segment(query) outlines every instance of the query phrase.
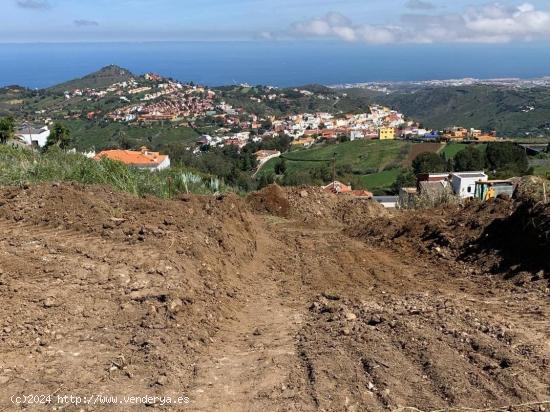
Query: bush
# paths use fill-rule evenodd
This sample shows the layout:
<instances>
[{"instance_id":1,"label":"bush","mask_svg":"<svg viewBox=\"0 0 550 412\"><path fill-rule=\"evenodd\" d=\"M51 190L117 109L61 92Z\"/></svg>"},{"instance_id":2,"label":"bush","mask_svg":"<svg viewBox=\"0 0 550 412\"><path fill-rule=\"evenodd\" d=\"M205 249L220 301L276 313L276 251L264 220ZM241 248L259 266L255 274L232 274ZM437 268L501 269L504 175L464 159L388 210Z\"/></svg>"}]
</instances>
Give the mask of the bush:
<instances>
[{"instance_id":1,"label":"bush","mask_svg":"<svg viewBox=\"0 0 550 412\"><path fill-rule=\"evenodd\" d=\"M524 175L529 172L529 163L527 155L523 148L511 142L506 142L502 143L493 143L488 145L486 152L487 160L487 164L490 169L496 171L498 175L503 176Z\"/></svg>"},{"instance_id":2,"label":"bush","mask_svg":"<svg viewBox=\"0 0 550 412\"><path fill-rule=\"evenodd\" d=\"M442 157L435 153L428 152L424 152L419 154L412 162L412 167L415 174L426 173L436 173L443 172L447 171L447 165L446 161Z\"/></svg>"},{"instance_id":3,"label":"bush","mask_svg":"<svg viewBox=\"0 0 550 412\"><path fill-rule=\"evenodd\" d=\"M454 158L454 170L458 172L469 171L484 170L486 165L485 154L480 150L472 146L468 146L467 148L457 153Z\"/></svg>"}]
</instances>

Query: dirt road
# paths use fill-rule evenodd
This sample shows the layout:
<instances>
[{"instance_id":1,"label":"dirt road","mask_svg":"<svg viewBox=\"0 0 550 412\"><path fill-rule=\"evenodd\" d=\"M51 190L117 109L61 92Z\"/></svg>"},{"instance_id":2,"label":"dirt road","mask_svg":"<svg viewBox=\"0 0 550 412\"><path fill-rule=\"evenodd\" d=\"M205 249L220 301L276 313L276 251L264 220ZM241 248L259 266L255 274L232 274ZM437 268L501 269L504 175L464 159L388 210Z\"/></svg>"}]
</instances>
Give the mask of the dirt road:
<instances>
[{"instance_id":1,"label":"dirt road","mask_svg":"<svg viewBox=\"0 0 550 412\"><path fill-rule=\"evenodd\" d=\"M371 205L350 215L347 205L323 203L312 194L289 194L287 216L281 216L280 202L275 202L275 213L257 211L238 198L186 198L174 201L138 199L97 187L47 185L25 189L4 189L0 194L0 327L0 410L130 410L221 411L277 411L488 410L500 410L516 404L511 410L544 411L550 407L550 315L548 280L543 273L531 273L528 283L522 280L527 272L511 278L484 271L476 262L458 259L451 248L426 247L426 237L385 224L392 241L381 230L348 232L351 216L382 222L387 214ZM116 405L98 397L88 404L60 404L57 398L49 404L12 404L9 397L27 394L118 396ZM188 397L188 403L162 405L158 402L124 403L122 395ZM394 233L408 233L396 239Z\"/></svg>"}]
</instances>

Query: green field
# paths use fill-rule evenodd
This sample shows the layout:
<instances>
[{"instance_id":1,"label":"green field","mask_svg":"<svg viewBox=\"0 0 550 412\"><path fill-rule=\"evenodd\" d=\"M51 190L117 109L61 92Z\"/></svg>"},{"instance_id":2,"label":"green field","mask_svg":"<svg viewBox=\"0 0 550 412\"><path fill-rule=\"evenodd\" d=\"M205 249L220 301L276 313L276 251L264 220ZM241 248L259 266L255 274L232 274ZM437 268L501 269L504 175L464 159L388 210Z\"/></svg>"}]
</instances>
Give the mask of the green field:
<instances>
[{"instance_id":1,"label":"green field","mask_svg":"<svg viewBox=\"0 0 550 412\"><path fill-rule=\"evenodd\" d=\"M284 155L286 162L286 175L293 175L306 172L312 172L324 168L331 168L333 156L335 157L335 162L338 173L338 177L347 183L353 182L354 188L364 188L378 192L383 191L391 186L408 156L412 146L411 142L399 141L360 140L335 144L328 144L310 149L295 150ZM260 174L274 174L274 168L279 159L272 159L261 169Z\"/></svg>"},{"instance_id":2,"label":"green field","mask_svg":"<svg viewBox=\"0 0 550 412\"><path fill-rule=\"evenodd\" d=\"M397 168L395 169L388 170L377 173L362 176L361 179L363 185L370 190L378 193L390 190L402 169Z\"/></svg>"},{"instance_id":3,"label":"green field","mask_svg":"<svg viewBox=\"0 0 550 412\"><path fill-rule=\"evenodd\" d=\"M350 166L353 174L369 174L379 172L389 168L400 167L403 161L407 156L410 150L411 143L400 141L375 141L359 140L358 141L339 143L341 144L331 144L304 150L297 150L284 155L287 160L287 170L291 172L299 170L307 170L321 167L323 165L331 165L332 158L335 156L337 167L342 166ZM277 160L275 159L267 163L262 170L262 173L266 173L273 172Z\"/></svg>"}]
</instances>

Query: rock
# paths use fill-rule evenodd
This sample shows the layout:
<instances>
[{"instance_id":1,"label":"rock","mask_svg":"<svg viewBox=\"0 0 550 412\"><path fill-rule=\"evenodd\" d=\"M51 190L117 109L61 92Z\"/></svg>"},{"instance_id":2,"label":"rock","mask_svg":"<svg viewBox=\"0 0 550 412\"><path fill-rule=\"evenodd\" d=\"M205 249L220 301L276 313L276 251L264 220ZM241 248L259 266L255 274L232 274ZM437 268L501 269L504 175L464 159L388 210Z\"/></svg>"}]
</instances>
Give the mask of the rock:
<instances>
[{"instance_id":1,"label":"rock","mask_svg":"<svg viewBox=\"0 0 550 412\"><path fill-rule=\"evenodd\" d=\"M162 386L166 385L167 381L167 377L163 375L162 375L158 377L155 383L158 385Z\"/></svg>"},{"instance_id":2,"label":"rock","mask_svg":"<svg viewBox=\"0 0 550 412\"><path fill-rule=\"evenodd\" d=\"M46 308L50 308L56 306L56 301L51 297L47 297L43 302L43 306Z\"/></svg>"},{"instance_id":3,"label":"rock","mask_svg":"<svg viewBox=\"0 0 550 412\"><path fill-rule=\"evenodd\" d=\"M383 320L380 315L375 315L371 316L368 322L368 325L373 326L380 324Z\"/></svg>"},{"instance_id":4,"label":"rock","mask_svg":"<svg viewBox=\"0 0 550 412\"><path fill-rule=\"evenodd\" d=\"M262 333L259 328L257 328L253 331L253 335L255 336L259 336L263 334Z\"/></svg>"},{"instance_id":5,"label":"rock","mask_svg":"<svg viewBox=\"0 0 550 412\"><path fill-rule=\"evenodd\" d=\"M181 299L177 298L170 300L170 302L168 306L168 310L173 314L177 314L182 308L183 307L183 303Z\"/></svg>"},{"instance_id":6,"label":"rock","mask_svg":"<svg viewBox=\"0 0 550 412\"><path fill-rule=\"evenodd\" d=\"M353 321L357 319L357 317L354 313L350 312L347 312L345 315L346 320L351 321Z\"/></svg>"},{"instance_id":7,"label":"rock","mask_svg":"<svg viewBox=\"0 0 550 412\"><path fill-rule=\"evenodd\" d=\"M300 193L300 195L303 199L304 198L308 197L308 192L306 190L302 190Z\"/></svg>"},{"instance_id":8,"label":"rock","mask_svg":"<svg viewBox=\"0 0 550 412\"><path fill-rule=\"evenodd\" d=\"M333 293L328 292L324 292L323 291L322 296L329 300L333 300L335 301L340 299L340 296L337 295Z\"/></svg>"},{"instance_id":9,"label":"rock","mask_svg":"<svg viewBox=\"0 0 550 412\"><path fill-rule=\"evenodd\" d=\"M349 328L343 328L341 332L342 334L346 336L350 335L351 332Z\"/></svg>"},{"instance_id":10,"label":"rock","mask_svg":"<svg viewBox=\"0 0 550 412\"><path fill-rule=\"evenodd\" d=\"M0 376L0 385L3 385L7 384L10 380L11 379L7 376Z\"/></svg>"}]
</instances>

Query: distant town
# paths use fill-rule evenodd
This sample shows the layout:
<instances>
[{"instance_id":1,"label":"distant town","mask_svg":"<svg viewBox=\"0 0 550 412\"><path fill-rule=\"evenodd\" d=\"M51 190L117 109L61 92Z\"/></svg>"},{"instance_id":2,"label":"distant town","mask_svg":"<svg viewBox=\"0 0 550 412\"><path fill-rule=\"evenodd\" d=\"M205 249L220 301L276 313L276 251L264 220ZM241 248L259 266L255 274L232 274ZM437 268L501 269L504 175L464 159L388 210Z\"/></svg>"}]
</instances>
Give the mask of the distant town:
<instances>
[{"instance_id":1,"label":"distant town","mask_svg":"<svg viewBox=\"0 0 550 412\"><path fill-rule=\"evenodd\" d=\"M206 87L174 81L153 73L146 73L141 80L134 78L99 89L91 88L68 90L64 92L64 97L68 102L72 99L83 99L89 102L99 101L110 96L116 97L121 104L111 112L90 111L86 113L76 113L71 117L78 118L85 117L88 121L101 120L131 124L162 122L176 122L187 121L191 127L199 119L208 119L212 123L220 126L213 133L201 135L194 150L198 154L202 145L217 146L233 145L241 149L250 141L258 141L281 134L291 136L293 146L307 148L319 142L338 139L347 139L351 141L362 139L378 139L382 140L405 139L430 142L468 140L474 142L497 141L496 132L456 126L438 130L425 127L418 122L391 108L379 105L371 105L368 112L334 114L326 112L300 113L280 117L272 116L262 117L241 107L235 107L223 100L217 92ZM22 143L44 147L48 136L48 126L52 121L46 111L36 112L36 121L23 123L16 132ZM258 97L250 97L251 102L271 101L285 98L284 94L278 93L275 87L266 87L266 91ZM305 96L315 96L312 91L297 88L292 91ZM327 99L322 93L315 98Z\"/></svg>"}]
</instances>

